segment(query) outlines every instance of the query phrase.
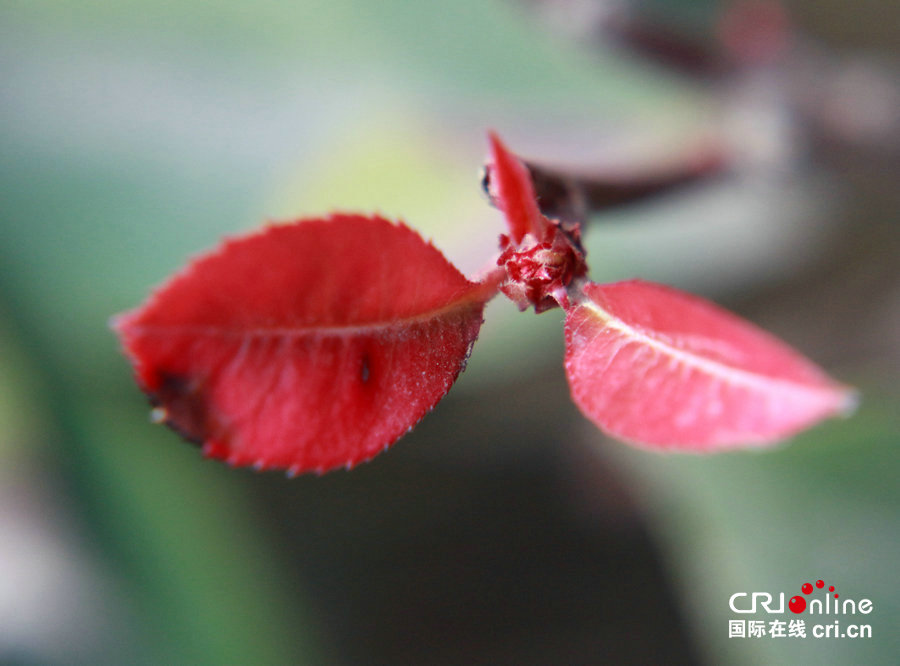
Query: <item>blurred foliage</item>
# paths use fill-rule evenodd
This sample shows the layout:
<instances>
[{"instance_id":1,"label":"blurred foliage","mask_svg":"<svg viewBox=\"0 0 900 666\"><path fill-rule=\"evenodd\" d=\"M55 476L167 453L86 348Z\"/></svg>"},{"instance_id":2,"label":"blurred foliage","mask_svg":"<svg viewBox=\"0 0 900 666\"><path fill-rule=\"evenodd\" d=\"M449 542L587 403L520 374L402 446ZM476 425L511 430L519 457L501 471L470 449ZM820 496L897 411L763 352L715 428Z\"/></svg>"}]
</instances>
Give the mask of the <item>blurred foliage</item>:
<instances>
[{"instance_id":1,"label":"blurred foliage","mask_svg":"<svg viewBox=\"0 0 900 666\"><path fill-rule=\"evenodd\" d=\"M333 208L376 209L405 218L469 272L481 267L500 226L477 189L484 129L495 127L537 154L548 144L584 142L589 153L699 132L697 124L709 116L709 91L605 50L590 50L546 31L511 1L329 3L10 0L0 4L0 485L30 494L69 527L57 546L64 555L81 553L109 584L88 594L83 616L70 621L75 632L93 613L109 627L70 645L48 627L45 648L25 636L0 636L0 660L33 663L331 663L342 639L339 628L323 627L313 567L284 544L303 543L302 522L277 523L278 505L315 496L317 487L342 489L376 478L375 488L414 482L373 465L339 481L306 479L291 484L200 462L197 451L147 423L144 403L107 327L108 317L136 303L189 256L264 219L313 214ZM900 621L890 567L898 549L896 388L878 378L857 417L809 432L794 445L769 453L702 458L651 455L610 444L614 462L646 507L661 547L667 552L678 600L696 621L697 641L710 662L890 663L889 633ZM797 194L717 191L637 209L616 219L624 226L591 232L592 258L598 278L618 279L646 269L646 276L737 295L753 285L787 279L815 231L733 234L755 219L792 206ZM575 410L512 389L559 364L563 339L558 311L535 319L494 303L471 363L454 396L432 418L470 472L481 455L454 437L472 417L451 418L454 404L496 400L496 409L471 406L483 436L476 442L513 455L522 431L503 432L517 421L539 441L535 446L570 448ZM817 575L833 577L853 597L870 596L876 637L870 641L726 642L727 597L737 589L789 588ZM339 540L337 520L319 531L321 562L353 546ZM395 540L416 539L402 519L390 528ZM345 507L340 492L325 493L332 509ZM368 564L363 554L346 555L360 571ZM265 500L256 491L265 482L273 490Z\"/></svg>"},{"instance_id":2,"label":"blurred foliage","mask_svg":"<svg viewBox=\"0 0 900 666\"><path fill-rule=\"evenodd\" d=\"M895 481L900 461L897 439L900 425L895 406L879 395L869 395L863 409L851 419L813 430L797 438L791 445L769 453L698 456L660 456L622 447L608 451L631 468L643 489L652 523L669 550L672 570L678 572L678 597L699 619L699 635L709 663L891 663L891 638L900 616L900 608L893 579L900 529L900 488ZM799 593L801 584L823 578L845 598L873 600L872 614L837 616L843 626L850 623L872 624L873 640L832 640L728 639L728 619L771 620L764 612L737 618L728 610L728 600L734 592L784 591L786 600ZM816 619L806 614L808 632Z\"/></svg>"}]
</instances>

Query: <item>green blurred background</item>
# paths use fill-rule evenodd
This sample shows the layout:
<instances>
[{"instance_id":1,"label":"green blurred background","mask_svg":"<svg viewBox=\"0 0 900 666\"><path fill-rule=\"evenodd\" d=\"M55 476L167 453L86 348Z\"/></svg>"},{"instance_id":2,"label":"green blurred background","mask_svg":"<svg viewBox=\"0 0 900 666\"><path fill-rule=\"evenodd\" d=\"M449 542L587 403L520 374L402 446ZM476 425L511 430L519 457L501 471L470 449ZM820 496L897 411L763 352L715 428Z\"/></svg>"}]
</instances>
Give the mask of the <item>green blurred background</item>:
<instances>
[{"instance_id":1,"label":"green blurred background","mask_svg":"<svg viewBox=\"0 0 900 666\"><path fill-rule=\"evenodd\" d=\"M792 66L744 73L710 85L622 53L585 30L607 5L585 1L330 2L155 0L0 0L0 662L12 664L302 664L897 663L900 620L898 446L900 299L897 169L896 101L898 8L892 3L788 2L806 37ZM727 178L595 218L587 238L593 275L598 282L641 275L713 297L785 338L863 392L862 408L849 420L828 422L775 451L707 457L653 454L604 439L571 405L562 368L562 319L558 310L535 317L499 300L491 304L469 368L443 403L389 453L353 471L288 479L207 462L172 433L149 423L148 408L106 323L112 314L134 306L188 257L263 221L343 209L380 212L408 220L468 273L489 259L503 223L478 191L487 128L497 129L515 150L535 159L619 169L666 161L712 134L723 134L742 156L741 168ZM820 577L851 598L873 599L871 640L728 639L728 598L736 591L794 591ZM657 1L642 6L665 23L707 32L720 6L712 2Z\"/></svg>"}]
</instances>

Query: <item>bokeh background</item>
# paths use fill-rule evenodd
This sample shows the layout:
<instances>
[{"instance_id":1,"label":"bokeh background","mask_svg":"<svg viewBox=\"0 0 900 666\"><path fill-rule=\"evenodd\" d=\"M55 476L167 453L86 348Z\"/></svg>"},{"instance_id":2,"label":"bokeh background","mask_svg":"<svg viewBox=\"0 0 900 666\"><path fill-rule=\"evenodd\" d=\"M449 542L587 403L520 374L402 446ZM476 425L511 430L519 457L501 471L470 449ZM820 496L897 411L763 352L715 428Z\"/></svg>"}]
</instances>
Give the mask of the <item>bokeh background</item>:
<instances>
[{"instance_id":1,"label":"bokeh background","mask_svg":"<svg viewBox=\"0 0 900 666\"><path fill-rule=\"evenodd\" d=\"M1 0L0 22L0 664L308 664L897 663L900 619L900 455L900 272L898 268L898 7L890 2L787 1L795 30L788 52L774 61L688 73L668 56L644 59L602 26L625 3L579 0L325 1ZM295 478L228 469L148 420L148 408L106 323L111 315L140 303L151 287L219 238L277 220L335 210L377 211L408 220L466 272L477 271L492 255L503 222L478 190L487 128L495 128L523 156L558 164L587 166L620 176L674 161L705 141L723 142L738 159L728 175L593 217L587 239L592 276L599 281L641 276L705 294L780 335L862 392L862 407L851 419L831 421L772 451L709 456L654 454L605 439L570 403L562 366L562 314L521 314L507 301L492 302L468 369L438 408L387 454L350 472ZM728 639L729 597L736 591L795 591L821 577L848 597L873 599L872 639ZM708 47L725 6L711 1L657 0L630 4L634 16Z\"/></svg>"}]
</instances>

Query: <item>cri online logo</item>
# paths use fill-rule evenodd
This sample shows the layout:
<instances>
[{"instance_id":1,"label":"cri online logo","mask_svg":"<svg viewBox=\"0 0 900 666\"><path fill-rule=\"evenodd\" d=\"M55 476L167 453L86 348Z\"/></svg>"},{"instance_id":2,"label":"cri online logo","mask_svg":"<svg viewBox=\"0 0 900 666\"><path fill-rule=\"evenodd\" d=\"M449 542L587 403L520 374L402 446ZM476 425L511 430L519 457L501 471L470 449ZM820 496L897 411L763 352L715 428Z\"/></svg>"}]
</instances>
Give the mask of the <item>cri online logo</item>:
<instances>
[{"instance_id":1,"label":"cri online logo","mask_svg":"<svg viewBox=\"0 0 900 666\"><path fill-rule=\"evenodd\" d=\"M826 583L820 579L813 584L806 582L801 587L801 592L806 596L797 595L792 597L788 603L788 609L795 614L800 614L808 610L809 615L834 614L870 614L873 608L872 600L862 599L858 601L851 599L838 600L840 596L835 590L835 586L830 585L823 599L806 599L817 589L825 589ZM728 603L732 611L736 613L757 613L757 606L770 614L785 613L785 593L779 593L776 597L766 592L739 592L732 595Z\"/></svg>"},{"instance_id":2,"label":"cri online logo","mask_svg":"<svg viewBox=\"0 0 900 666\"><path fill-rule=\"evenodd\" d=\"M802 613L807 607L807 602L805 597L797 595L791 598L788 604L789 608L793 613L798 614ZM804 595L810 595L813 591L813 585L807 582L802 585L801 590ZM824 587L825 583L821 579L816 581L815 587L820 589ZM833 585L828 588L830 593L834 593L834 598L839 599L839 594L835 592L835 588Z\"/></svg>"}]
</instances>

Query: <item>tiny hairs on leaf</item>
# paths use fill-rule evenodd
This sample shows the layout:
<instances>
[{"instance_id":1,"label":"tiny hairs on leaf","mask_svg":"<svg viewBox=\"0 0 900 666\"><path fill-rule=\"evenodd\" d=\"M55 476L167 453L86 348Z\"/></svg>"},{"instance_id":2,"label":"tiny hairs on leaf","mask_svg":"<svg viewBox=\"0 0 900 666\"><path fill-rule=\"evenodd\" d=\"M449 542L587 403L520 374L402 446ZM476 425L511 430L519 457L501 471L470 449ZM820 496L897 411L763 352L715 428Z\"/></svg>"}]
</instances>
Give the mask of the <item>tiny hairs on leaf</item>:
<instances>
[{"instance_id":1,"label":"tiny hairs on leaf","mask_svg":"<svg viewBox=\"0 0 900 666\"><path fill-rule=\"evenodd\" d=\"M480 328L484 304L496 291L496 285L471 283L432 246L407 227L378 217L335 215L280 225L225 242L219 249L200 257L156 291L143 306L116 318L113 324L134 367L137 380L156 407L155 415L187 438L202 445L205 454L239 466L286 469L294 473L352 466L376 455L408 431L446 394L462 369Z\"/></svg>"},{"instance_id":2,"label":"tiny hairs on leaf","mask_svg":"<svg viewBox=\"0 0 900 666\"><path fill-rule=\"evenodd\" d=\"M828 417L853 410L856 393L830 379L820 368L779 340L750 323L698 297L668 287L639 280L603 285L587 284L583 301L567 311L565 366L573 398L583 413L605 432L620 439L661 448L701 451L775 443Z\"/></svg>"}]
</instances>

